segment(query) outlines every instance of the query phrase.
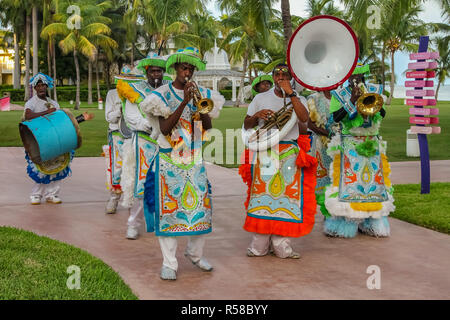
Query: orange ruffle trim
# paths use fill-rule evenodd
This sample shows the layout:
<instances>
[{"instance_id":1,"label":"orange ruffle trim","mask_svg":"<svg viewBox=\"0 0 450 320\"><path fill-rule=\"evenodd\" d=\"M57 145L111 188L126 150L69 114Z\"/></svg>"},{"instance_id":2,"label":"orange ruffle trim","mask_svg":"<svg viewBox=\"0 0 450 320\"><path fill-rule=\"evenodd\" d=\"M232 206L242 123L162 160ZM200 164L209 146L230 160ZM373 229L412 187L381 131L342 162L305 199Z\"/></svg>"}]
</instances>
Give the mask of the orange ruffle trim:
<instances>
[{"instance_id":1,"label":"orange ruffle trim","mask_svg":"<svg viewBox=\"0 0 450 320\"><path fill-rule=\"evenodd\" d=\"M247 231L263 234L272 234L289 237L300 237L309 234L312 230L314 226L317 203L315 194L317 163L317 159L307 154L310 148L310 141L308 135L300 135L298 139L299 150L299 154L296 161L298 166L303 168L303 222L299 223L264 219L251 217L247 215L243 228ZM248 193L245 205L247 210L250 197L251 183L251 165L244 162L239 169L239 173L248 187Z\"/></svg>"},{"instance_id":2,"label":"orange ruffle trim","mask_svg":"<svg viewBox=\"0 0 450 320\"><path fill-rule=\"evenodd\" d=\"M245 208L247 210L250 198L251 192L252 181L251 166L250 162L251 152L249 149L245 149L244 154L244 159L242 159L241 163L242 163L239 167L239 174L241 177L243 181L247 186L248 187L247 192L247 196L245 204L244 202Z\"/></svg>"}]
</instances>

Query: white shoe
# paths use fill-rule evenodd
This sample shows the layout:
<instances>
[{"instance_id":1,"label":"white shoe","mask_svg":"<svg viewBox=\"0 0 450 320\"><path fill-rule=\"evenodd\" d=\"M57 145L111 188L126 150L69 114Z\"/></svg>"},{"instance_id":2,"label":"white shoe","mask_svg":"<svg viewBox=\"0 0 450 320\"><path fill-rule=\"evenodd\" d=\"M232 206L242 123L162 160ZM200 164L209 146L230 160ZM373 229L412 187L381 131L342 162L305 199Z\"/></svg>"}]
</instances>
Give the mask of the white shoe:
<instances>
[{"instance_id":1,"label":"white shoe","mask_svg":"<svg viewBox=\"0 0 450 320\"><path fill-rule=\"evenodd\" d=\"M173 270L165 266L162 266L160 274L160 278L163 280L176 280L176 271Z\"/></svg>"},{"instance_id":2,"label":"white shoe","mask_svg":"<svg viewBox=\"0 0 450 320\"><path fill-rule=\"evenodd\" d=\"M36 195L34 195L30 197L31 199L31 204L33 205L37 205L41 204L41 197Z\"/></svg>"},{"instance_id":3,"label":"white shoe","mask_svg":"<svg viewBox=\"0 0 450 320\"><path fill-rule=\"evenodd\" d=\"M114 198L110 198L107 203L106 206L105 210L106 214L112 214L116 213L116 211L119 201L119 199Z\"/></svg>"},{"instance_id":4,"label":"white shoe","mask_svg":"<svg viewBox=\"0 0 450 320\"><path fill-rule=\"evenodd\" d=\"M292 251L290 255L287 257L285 258L296 259L300 259L300 257L301 257L299 253Z\"/></svg>"},{"instance_id":5,"label":"white shoe","mask_svg":"<svg viewBox=\"0 0 450 320\"><path fill-rule=\"evenodd\" d=\"M185 253L185 255L191 262L202 270L208 272L212 270L213 268L208 262L205 258L201 258L201 259L195 262L193 261L191 256L189 254Z\"/></svg>"},{"instance_id":6,"label":"white shoe","mask_svg":"<svg viewBox=\"0 0 450 320\"><path fill-rule=\"evenodd\" d=\"M128 239L135 240L139 237L139 232L138 228L131 226L129 226L127 230L126 238Z\"/></svg>"},{"instance_id":7,"label":"white shoe","mask_svg":"<svg viewBox=\"0 0 450 320\"><path fill-rule=\"evenodd\" d=\"M58 196L54 195L52 196L46 197L46 202L56 204L60 204L62 201L61 200Z\"/></svg>"}]
</instances>

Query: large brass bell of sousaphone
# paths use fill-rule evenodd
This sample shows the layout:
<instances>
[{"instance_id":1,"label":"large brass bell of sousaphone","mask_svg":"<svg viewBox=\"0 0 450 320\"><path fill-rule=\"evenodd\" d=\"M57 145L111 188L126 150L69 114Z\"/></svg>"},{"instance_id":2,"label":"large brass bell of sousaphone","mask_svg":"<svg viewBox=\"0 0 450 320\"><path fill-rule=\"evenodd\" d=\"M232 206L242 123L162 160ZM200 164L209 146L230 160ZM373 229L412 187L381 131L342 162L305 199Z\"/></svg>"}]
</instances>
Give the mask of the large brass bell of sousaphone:
<instances>
[{"instance_id":1,"label":"large brass bell of sousaphone","mask_svg":"<svg viewBox=\"0 0 450 320\"><path fill-rule=\"evenodd\" d=\"M287 52L287 63L295 80L303 86L314 91L322 91L335 89L346 81L352 74L357 64L358 59L359 49L357 38L351 27L344 21L333 16L325 15L319 15L311 18L302 23L295 31L290 39Z\"/></svg>"}]
</instances>

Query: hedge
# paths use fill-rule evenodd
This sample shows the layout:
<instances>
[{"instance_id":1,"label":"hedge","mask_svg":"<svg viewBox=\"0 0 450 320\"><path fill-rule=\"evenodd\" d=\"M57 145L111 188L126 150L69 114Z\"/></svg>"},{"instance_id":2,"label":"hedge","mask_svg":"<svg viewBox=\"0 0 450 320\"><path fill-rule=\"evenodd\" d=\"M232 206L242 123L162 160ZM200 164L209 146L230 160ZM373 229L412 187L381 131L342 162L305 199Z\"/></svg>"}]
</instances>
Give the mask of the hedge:
<instances>
[{"instance_id":1,"label":"hedge","mask_svg":"<svg viewBox=\"0 0 450 320\"><path fill-rule=\"evenodd\" d=\"M76 100L76 89L70 88L70 89L63 87L59 88L58 86L57 91L58 100L65 101ZM0 89L0 97L2 97L5 92L9 92L11 101L23 101L24 97L24 89ZM80 101L88 101L88 89L80 89ZM102 99L105 100L108 89L101 89L100 92ZM97 99L97 93L96 89L92 89L92 97L94 101Z\"/></svg>"}]
</instances>

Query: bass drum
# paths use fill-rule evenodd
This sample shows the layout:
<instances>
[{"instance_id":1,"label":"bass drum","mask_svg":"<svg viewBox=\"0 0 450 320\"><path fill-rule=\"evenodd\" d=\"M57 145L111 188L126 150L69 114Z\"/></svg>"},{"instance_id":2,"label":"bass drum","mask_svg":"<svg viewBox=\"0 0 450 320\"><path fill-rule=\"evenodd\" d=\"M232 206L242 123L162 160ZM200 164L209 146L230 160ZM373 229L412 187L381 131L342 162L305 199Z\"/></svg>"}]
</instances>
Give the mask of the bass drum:
<instances>
[{"instance_id":1,"label":"bass drum","mask_svg":"<svg viewBox=\"0 0 450 320\"><path fill-rule=\"evenodd\" d=\"M266 150L278 144L282 139L298 122L298 118L294 110L293 110L290 118L284 126L280 130L276 129L272 129L267 131L260 136L259 139L251 139L252 136L256 134L256 130L253 128L245 130L244 125L242 126L241 135L243 141L246 147L252 151L261 151ZM251 140L251 142L248 141Z\"/></svg>"}]
</instances>

